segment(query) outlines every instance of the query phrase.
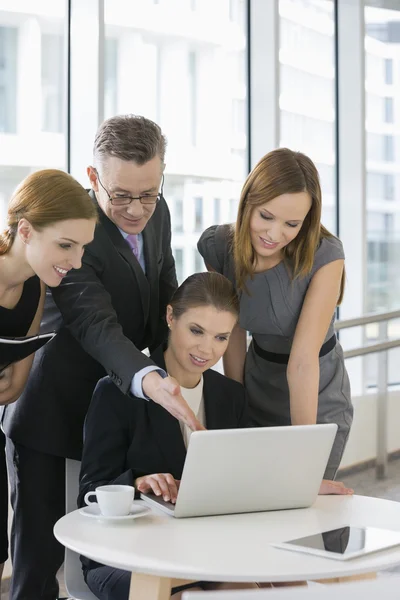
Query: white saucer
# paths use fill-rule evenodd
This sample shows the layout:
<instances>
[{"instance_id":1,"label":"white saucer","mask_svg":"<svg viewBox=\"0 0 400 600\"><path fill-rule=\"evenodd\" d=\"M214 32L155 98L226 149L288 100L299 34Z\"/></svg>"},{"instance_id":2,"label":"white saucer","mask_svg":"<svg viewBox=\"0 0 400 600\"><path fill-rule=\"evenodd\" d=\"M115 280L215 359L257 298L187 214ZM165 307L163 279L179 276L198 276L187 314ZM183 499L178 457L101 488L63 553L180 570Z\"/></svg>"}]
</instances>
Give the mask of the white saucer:
<instances>
[{"instance_id":1,"label":"white saucer","mask_svg":"<svg viewBox=\"0 0 400 600\"><path fill-rule=\"evenodd\" d=\"M121 516L106 516L101 514L98 503L94 502L89 505L84 507L79 510L79 513L84 516L108 521L123 521L130 520L141 517L151 512L150 508L138 503L139 504L134 503L129 514Z\"/></svg>"}]
</instances>

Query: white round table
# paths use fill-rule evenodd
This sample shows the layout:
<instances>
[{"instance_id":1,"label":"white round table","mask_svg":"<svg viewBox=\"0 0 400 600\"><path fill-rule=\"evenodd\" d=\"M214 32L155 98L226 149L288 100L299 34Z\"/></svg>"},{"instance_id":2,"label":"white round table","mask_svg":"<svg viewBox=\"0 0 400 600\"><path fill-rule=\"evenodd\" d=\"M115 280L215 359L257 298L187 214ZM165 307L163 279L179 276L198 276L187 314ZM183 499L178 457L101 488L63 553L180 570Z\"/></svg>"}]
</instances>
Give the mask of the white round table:
<instances>
[{"instance_id":1,"label":"white round table","mask_svg":"<svg viewBox=\"0 0 400 600\"><path fill-rule=\"evenodd\" d=\"M230 582L281 582L335 578L377 571L400 564L400 547L347 561L339 561L275 548L269 543L283 541L348 525L380 527L400 530L400 503L362 496L319 496L315 504L307 509L183 519L169 517L156 510L150 514L136 520L112 523L88 518L75 511L65 516L56 523L54 530L56 538L65 546L98 562L133 572L130 594L138 600L163 600L169 597L172 579Z\"/></svg>"}]
</instances>

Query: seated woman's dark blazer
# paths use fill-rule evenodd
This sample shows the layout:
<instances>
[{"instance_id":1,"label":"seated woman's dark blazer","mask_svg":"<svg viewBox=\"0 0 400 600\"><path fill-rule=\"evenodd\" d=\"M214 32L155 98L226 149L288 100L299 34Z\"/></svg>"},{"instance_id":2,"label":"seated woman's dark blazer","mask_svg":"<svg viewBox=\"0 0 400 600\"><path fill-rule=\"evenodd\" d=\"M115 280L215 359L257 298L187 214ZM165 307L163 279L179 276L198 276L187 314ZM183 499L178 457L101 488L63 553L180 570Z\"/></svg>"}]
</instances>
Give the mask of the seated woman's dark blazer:
<instances>
[{"instance_id":1,"label":"seated woman's dark blazer","mask_svg":"<svg viewBox=\"0 0 400 600\"><path fill-rule=\"evenodd\" d=\"M109 484L119 484L132 485L137 477L154 473L170 473L180 481L186 456L186 451L179 422L163 408L152 401L129 397L121 392L108 376L99 381L95 390L86 419L84 430L84 443L81 467L78 505L83 507L85 494L99 486ZM241 384L210 369L203 373L203 391L206 425L207 429L220 429L248 427L247 405L244 388ZM150 357L161 368L166 369L163 354L163 348L159 347ZM83 564L89 569L99 565L82 557Z\"/></svg>"}]
</instances>

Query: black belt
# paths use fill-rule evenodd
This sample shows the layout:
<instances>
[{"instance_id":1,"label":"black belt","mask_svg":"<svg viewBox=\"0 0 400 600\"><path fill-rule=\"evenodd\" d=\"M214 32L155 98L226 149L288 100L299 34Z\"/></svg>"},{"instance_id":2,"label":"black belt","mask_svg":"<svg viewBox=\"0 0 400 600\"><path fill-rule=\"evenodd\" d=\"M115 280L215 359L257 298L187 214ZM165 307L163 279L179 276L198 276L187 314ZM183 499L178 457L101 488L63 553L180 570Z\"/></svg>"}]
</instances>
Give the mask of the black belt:
<instances>
[{"instance_id":1,"label":"black belt","mask_svg":"<svg viewBox=\"0 0 400 600\"><path fill-rule=\"evenodd\" d=\"M253 337L252 341L255 353L262 358L269 361L281 364L288 364L290 355L288 354L280 354L267 351L261 348ZM319 357L323 357L327 354L335 347L337 339L334 333L322 346L319 353Z\"/></svg>"}]
</instances>

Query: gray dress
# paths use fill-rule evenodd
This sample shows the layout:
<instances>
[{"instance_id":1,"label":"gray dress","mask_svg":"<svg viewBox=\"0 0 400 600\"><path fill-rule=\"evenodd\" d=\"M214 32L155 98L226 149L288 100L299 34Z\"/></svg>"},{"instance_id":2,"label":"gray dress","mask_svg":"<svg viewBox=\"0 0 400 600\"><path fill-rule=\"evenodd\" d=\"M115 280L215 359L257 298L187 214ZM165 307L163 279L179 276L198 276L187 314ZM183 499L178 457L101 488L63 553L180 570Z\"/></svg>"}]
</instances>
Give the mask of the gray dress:
<instances>
[{"instance_id":1,"label":"gray dress","mask_svg":"<svg viewBox=\"0 0 400 600\"><path fill-rule=\"evenodd\" d=\"M268 270L257 274L246 282L249 294L243 292L240 296L240 326L249 332L260 348L272 353L289 355L301 309L311 278L320 267L338 259L345 259L342 244L337 238L323 238L316 252L313 268L309 276L293 281L283 262ZM324 478L333 479L339 466L348 437L353 417L353 408L351 402L349 378L345 368L342 348L337 341L335 345L325 356L320 357L320 373L317 423L337 423L338 430ZM252 340L246 357L244 381L248 396L251 419L254 426L269 426L290 425L289 389L287 379L287 365L267 360L257 354ZM202 235L198 243L198 248L207 265L223 274L235 284L230 225L209 227ZM334 314L325 339L329 340L334 334Z\"/></svg>"}]
</instances>

